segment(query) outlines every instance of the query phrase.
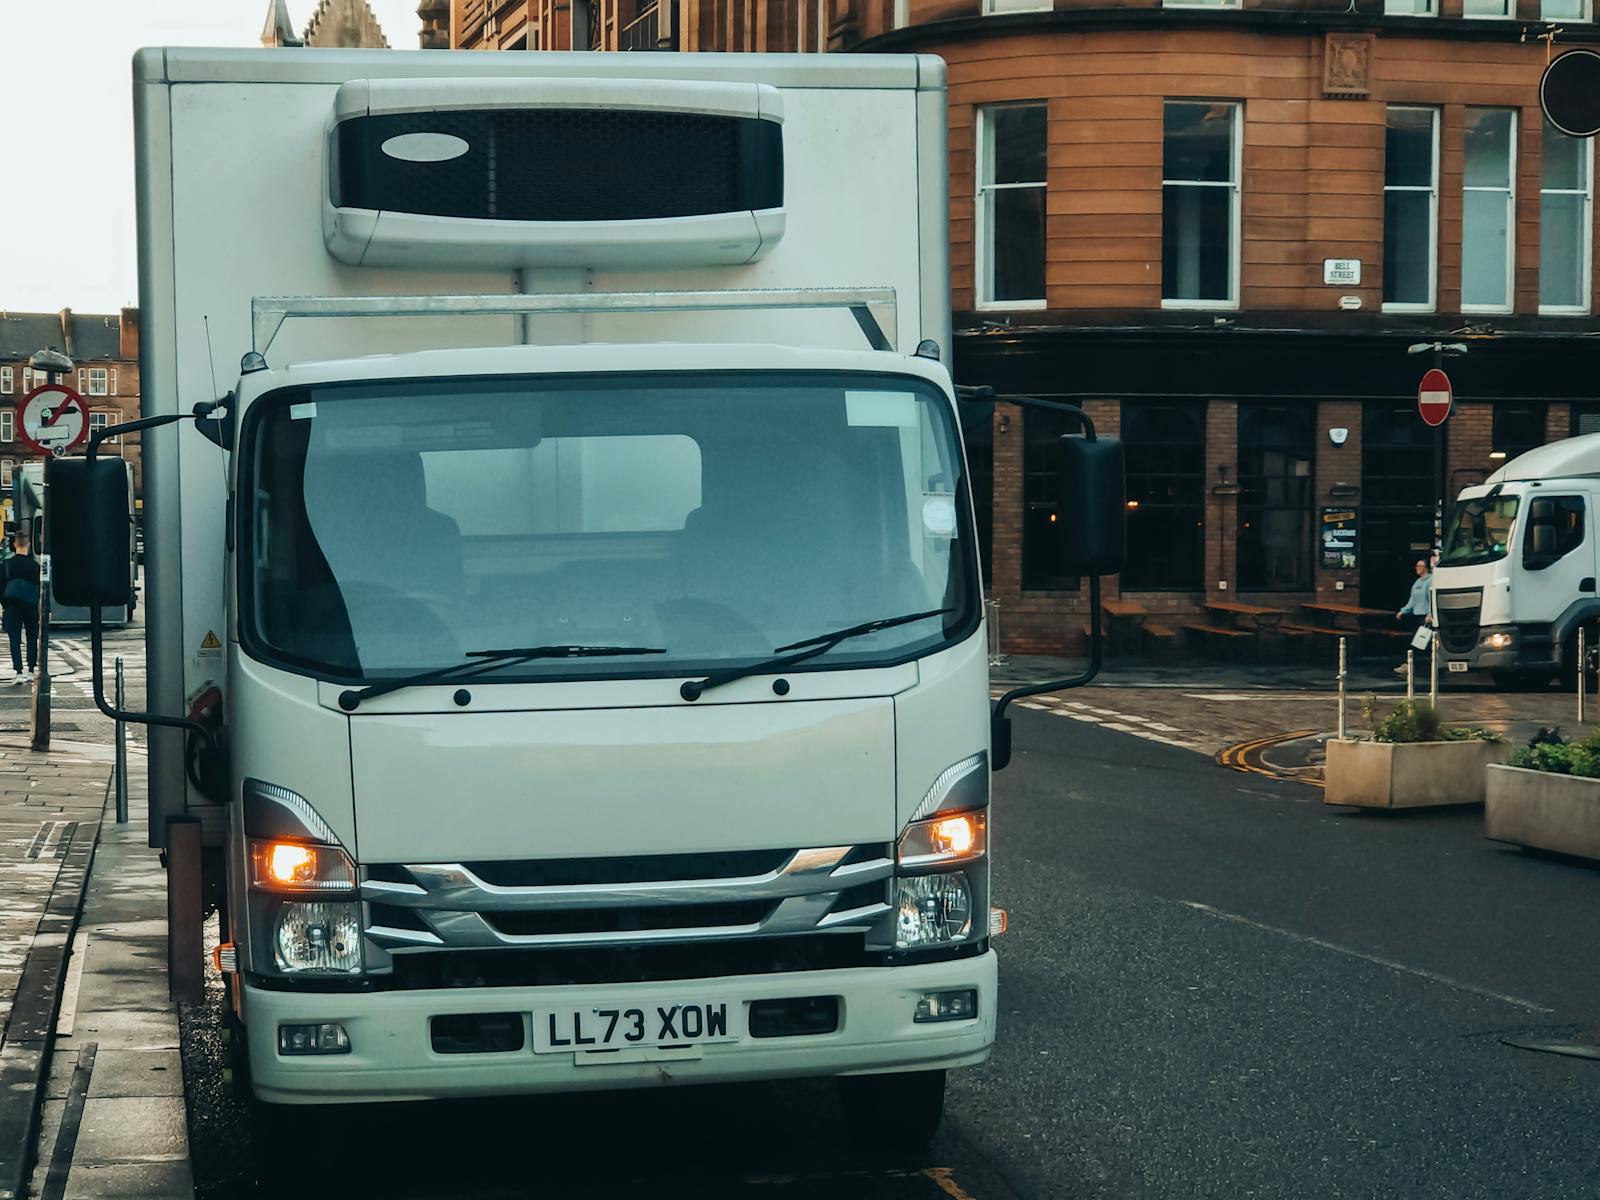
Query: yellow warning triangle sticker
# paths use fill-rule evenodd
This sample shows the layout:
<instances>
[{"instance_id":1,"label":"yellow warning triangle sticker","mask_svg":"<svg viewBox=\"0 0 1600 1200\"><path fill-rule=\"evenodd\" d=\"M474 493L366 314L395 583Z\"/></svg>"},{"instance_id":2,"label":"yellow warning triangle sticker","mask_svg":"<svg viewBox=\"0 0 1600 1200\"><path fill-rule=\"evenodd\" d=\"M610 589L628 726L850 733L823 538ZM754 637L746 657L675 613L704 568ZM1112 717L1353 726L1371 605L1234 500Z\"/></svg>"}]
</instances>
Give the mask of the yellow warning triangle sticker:
<instances>
[{"instance_id":1,"label":"yellow warning triangle sticker","mask_svg":"<svg viewBox=\"0 0 1600 1200\"><path fill-rule=\"evenodd\" d=\"M221 648L221 644L215 632L209 630L202 640L201 647L202 650L212 650Z\"/></svg>"}]
</instances>

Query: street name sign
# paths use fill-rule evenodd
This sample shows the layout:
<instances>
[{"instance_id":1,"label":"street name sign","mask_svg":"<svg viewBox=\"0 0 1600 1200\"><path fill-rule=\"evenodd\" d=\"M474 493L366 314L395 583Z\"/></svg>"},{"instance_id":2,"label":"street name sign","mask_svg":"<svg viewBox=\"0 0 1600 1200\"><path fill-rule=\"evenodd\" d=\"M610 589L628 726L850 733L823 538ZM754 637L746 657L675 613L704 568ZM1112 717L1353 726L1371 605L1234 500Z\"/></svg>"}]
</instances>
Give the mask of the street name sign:
<instances>
[{"instance_id":1,"label":"street name sign","mask_svg":"<svg viewBox=\"0 0 1600 1200\"><path fill-rule=\"evenodd\" d=\"M1434 368L1426 372L1421 381L1418 396L1418 410L1423 422L1432 427L1441 426L1450 415L1453 403L1453 390L1447 375L1440 369Z\"/></svg>"},{"instance_id":2,"label":"street name sign","mask_svg":"<svg viewBox=\"0 0 1600 1200\"><path fill-rule=\"evenodd\" d=\"M35 388L25 396L18 406L18 433L22 441L40 453L59 455L81 448L87 441L89 434L89 412L81 396L75 391L63 385L47 384Z\"/></svg>"}]
</instances>

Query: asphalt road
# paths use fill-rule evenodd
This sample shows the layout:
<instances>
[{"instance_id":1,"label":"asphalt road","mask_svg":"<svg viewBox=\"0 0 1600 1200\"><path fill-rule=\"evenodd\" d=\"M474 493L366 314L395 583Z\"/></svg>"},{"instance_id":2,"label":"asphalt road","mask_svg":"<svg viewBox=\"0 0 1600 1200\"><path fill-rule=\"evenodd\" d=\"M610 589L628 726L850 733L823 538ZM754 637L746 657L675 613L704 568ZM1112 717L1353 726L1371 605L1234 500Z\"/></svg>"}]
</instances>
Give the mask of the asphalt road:
<instances>
[{"instance_id":1,"label":"asphalt road","mask_svg":"<svg viewBox=\"0 0 1600 1200\"><path fill-rule=\"evenodd\" d=\"M856 1145L827 1085L709 1089L490 1104L323 1110L282 1152L314 1174L322 1194L483 1197L648 1195L925 1198L1230 1197L1574 1197L1600 1194L1600 1154L1594 1134L1600 1062L1509 1048L1502 1037L1584 1039L1600 1022L1600 870L1498 847L1481 839L1481 813L1355 814L1323 808L1318 790L1220 769L1200 755L1042 713L1017 713L1017 759L995 782L996 898L1010 909L1013 929L1002 941L1000 1037L989 1065L952 1076L944 1130L924 1157L887 1161ZM251 1195L247 1127L239 1106L222 1093L215 1003L184 1013L193 1154L202 1197Z\"/></svg>"}]
</instances>

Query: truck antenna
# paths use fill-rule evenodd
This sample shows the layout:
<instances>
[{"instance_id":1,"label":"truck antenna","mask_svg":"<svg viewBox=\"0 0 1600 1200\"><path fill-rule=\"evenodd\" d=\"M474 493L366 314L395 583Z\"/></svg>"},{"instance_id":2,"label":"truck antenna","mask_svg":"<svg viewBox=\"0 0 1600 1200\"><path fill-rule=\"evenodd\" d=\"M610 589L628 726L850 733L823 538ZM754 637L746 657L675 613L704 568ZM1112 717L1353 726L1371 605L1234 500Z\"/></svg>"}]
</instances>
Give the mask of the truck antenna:
<instances>
[{"instance_id":1,"label":"truck antenna","mask_svg":"<svg viewBox=\"0 0 1600 1200\"><path fill-rule=\"evenodd\" d=\"M217 398L217 387L214 354L209 327L209 314L203 314L203 322L206 335L208 354L208 363L211 372L212 388L212 397Z\"/></svg>"}]
</instances>

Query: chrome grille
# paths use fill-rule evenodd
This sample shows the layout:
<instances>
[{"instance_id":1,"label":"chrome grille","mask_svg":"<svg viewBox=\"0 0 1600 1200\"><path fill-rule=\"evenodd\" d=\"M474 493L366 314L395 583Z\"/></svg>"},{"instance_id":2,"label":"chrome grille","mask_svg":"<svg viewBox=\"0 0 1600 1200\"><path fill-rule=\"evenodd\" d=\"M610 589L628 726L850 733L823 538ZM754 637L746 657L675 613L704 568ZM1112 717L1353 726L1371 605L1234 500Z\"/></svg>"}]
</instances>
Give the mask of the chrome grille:
<instances>
[{"instance_id":1,"label":"chrome grille","mask_svg":"<svg viewBox=\"0 0 1600 1200\"><path fill-rule=\"evenodd\" d=\"M1435 594L1435 606L1438 615L1440 641L1447 652L1458 654L1470 653L1477 644L1481 609L1481 588L1440 590Z\"/></svg>"},{"instance_id":2,"label":"chrome grille","mask_svg":"<svg viewBox=\"0 0 1600 1200\"><path fill-rule=\"evenodd\" d=\"M723 855L662 856L533 862L379 865L368 868L360 891L367 904L368 969L384 970L390 951L608 947L619 949L647 945L868 931L890 913L886 884L893 871L892 846L886 844Z\"/></svg>"}]
</instances>

